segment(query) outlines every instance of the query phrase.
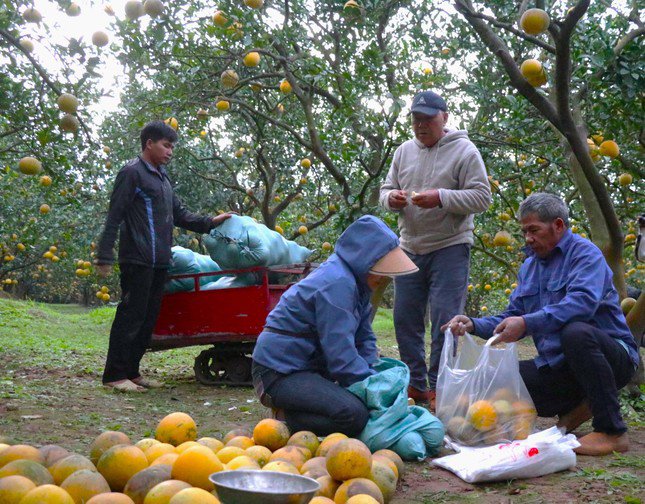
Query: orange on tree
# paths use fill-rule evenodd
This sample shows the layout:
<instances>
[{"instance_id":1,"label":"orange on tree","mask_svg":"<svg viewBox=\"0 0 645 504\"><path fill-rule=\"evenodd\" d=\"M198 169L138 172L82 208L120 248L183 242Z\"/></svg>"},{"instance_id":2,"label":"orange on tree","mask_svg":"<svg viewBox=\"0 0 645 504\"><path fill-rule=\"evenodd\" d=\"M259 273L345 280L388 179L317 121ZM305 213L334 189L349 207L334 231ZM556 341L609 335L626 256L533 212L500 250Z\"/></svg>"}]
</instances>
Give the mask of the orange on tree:
<instances>
[{"instance_id":1,"label":"orange on tree","mask_svg":"<svg viewBox=\"0 0 645 504\"><path fill-rule=\"evenodd\" d=\"M618 181L620 185L624 187L628 186L632 183L633 179L632 175L628 173L622 173L619 177Z\"/></svg>"},{"instance_id":2,"label":"orange on tree","mask_svg":"<svg viewBox=\"0 0 645 504\"><path fill-rule=\"evenodd\" d=\"M280 91L285 94L289 94L292 90L292 87L288 80L284 79L285 80L282 80L279 86Z\"/></svg>"},{"instance_id":3,"label":"orange on tree","mask_svg":"<svg viewBox=\"0 0 645 504\"><path fill-rule=\"evenodd\" d=\"M144 16L143 4L138 0L128 0L125 4L125 13L127 18L131 20L135 20L140 17Z\"/></svg>"},{"instance_id":4,"label":"orange on tree","mask_svg":"<svg viewBox=\"0 0 645 504\"><path fill-rule=\"evenodd\" d=\"M177 458L172 467L172 478L187 482L193 486L201 488L210 491L214 489L213 483L208 479L209 475L223 470L224 466L218 457L208 448L204 446L196 446L188 449Z\"/></svg>"},{"instance_id":5,"label":"orange on tree","mask_svg":"<svg viewBox=\"0 0 645 504\"><path fill-rule=\"evenodd\" d=\"M58 97L57 102L58 108L62 111L68 114L72 114L76 113L78 108L79 102L77 98L73 95L68 93L63 93Z\"/></svg>"},{"instance_id":6,"label":"orange on tree","mask_svg":"<svg viewBox=\"0 0 645 504\"><path fill-rule=\"evenodd\" d=\"M308 158L303 158L300 162L301 166L306 169L310 168L312 163L311 164L311 160Z\"/></svg>"},{"instance_id":7,"label":"orange on tree","mask_svg":"<svg viewBox=\"0 0 645 504\"><path fill-rule=\"evenodd\" d=\"M523 76L527 79L533 77L539 76L543 70L543 66L541 62L535 59L528 59L523 61L520 67L520 71Z\"/></svg>"},{"instance_id":8,"label":"orange on tree","mask_svg":"<svg viewBox=\"0 0 645 504\"><path fill-rule=\"evenodd\" d=\"M98 47L102 47L106 46L109 42L109 36L103 31L98 31L94 32L91 39L93 44Z\"/></svg>"},{"instance_id":9,"label":"orange on tree","mask_svg":"<svg viewBox=\"0 0 645 504\"><path fill-rule=\"evenodd\" d=\"M509 232L502 230L503 231L498 231L495 235L493 239L493 245L497 247L507 246L511 244L512 240L512 237Z\"/></svg>"},{"instance_id":10,"label":"orange on tree","mask_svg":"<svg viewBox=\"0 0 645 504\"><path fill-rule=\"evenodd\" d=\"M151 17L155 18L161 15L164 10L164 6L161 0L145 0L143 7L144 12Z\"/></svg>"},{"instance_id":11,"label":"orange on tree","mask_svg":"<svg viewBox=\"0 0 645 504\"><path fill-rule=\"evenodd\" d=\"M32 41L26 38L21 38L19 42L20 46L28 53L34 52L33 51L35 47Z\"/></svg>"},{"instance_id":12,"label":"orange on tree","mask_svg":"<svg viewBox=\"0 0 645 504\"><path fill-rule=\"evenodd\" d=\"M41 20L42 22L42 14L36 9L32 7L33 8L27 8L24 12L23 10L22 16L25 21L33 23L40 23Z\"/></svg>"},{"instance_id":13,"label":"orange on tree","mask_svg":"<svg viewBox=\"0 0 645 504\"><path fill-rule=\"evenodd\" d=\"M599 149L599 153L604 156L611 157L609 158L614 158L618 156L620 152L620 150L616 142L609 140L605 140L600 144Z\"/></svg>"},{"instance_id":14,"label":"orange on tree","mask_svg":"<svg viewBox=\"0 0 645 504\"><path fill-rule=\"evenodd\" d=\"M248 7L255 9L258 9L262 7L264 3L264 0L244 0L244 4Z\"/></svg>"},{"instance_id":15,"label":"orange on tree","mask_svg":"<svg viewBox=\"0 0 645 504\"><path fill-rule=\"evenodd\" d=\"M230 102L226 100L219 100L216 104L216 108L221 111L226 111L230 109Z\"/></svg>"},{"instance_id":16,"label":"orange on tree","mask_svg":"<svg viewBox=\"0 0 645 504\"><path fill-rule=\"evenodd\" d=\"M174 117L170 117L166 119L163 122L175 130L179 129L178 128L178 122L176 118Z\"/></svg>"},{"instance_id":17,"label":"orange on tree","mask_svg":"<svg viewBox=\"0 0 645 504\"><path fill-rule=\"evenodd\" d=\"M21 173L28 175L34 175L40 172L42 168L42 163L36 158L31 156L27 156L20 159L18 163L18 168Z\"/></svg>"},{"instance_id":18,"label":"orange on tree","mask_svg":"<svg viewBox=\"0 0 645 504\"><path fill-rule=\"evenodd\" d=\"M520 18L520 26L525 33L532 35L537 35L543 33L548 29L550 22L550 17L544 10L536 8L527 9Z\"/></svg>"},{"instance_id":19,"label":"orange on tree","mask_svg":"<svg viewBox=\"0 0 645 504\"><path fill-rule=\"evenodd\" d=\"M223 87L228 88L233 88L238 84L239 80L239 76L235 71L231 69L226 69L221 75L220 80Z\"/></svg>"},{"instance_id":20,"label":"orange on tree","mask_svg":"<svg viewBox=\"0 0 645 504\"><path fill-rule=\"evenodd\" d=\"M254 51L247 53L243 58L243 64L248 67L255 67L259 65L261 58L260 54L255 51Z\"/></svg>"},{"instance_id":21,"label":"orange on tree","mask_svg":"<svg viewBox=\"0 0 645 504\"><path fill-rule=\"evenodd\" d=\"M187 414L180 412L176 412L168 415L161 420L157 426L155 433L155 437L158 441L176 446L186 441L193 441L197 439L197 427L195 421Z\"/></svg>"},{"instance_id":22,"label":"orange on tree","mask_svg":"<svg viewBox=\"0 0 645 504\"><path fill-rule=\"evenodd\" d=\"M227 17L226 16L222 11L218 10L219 11L216 11L212 18L214 23L219 26L225 26L228 21Z\"/></svg>"},{"instance_id":23,"label":"orange on tree","mask_svg":"<svg viewBox=\"0 0 645 504\"><path fill-rule=\"evenodd\" d=\"M274 451L286 445L290 437L290 433L289 430L285 424L275 419L264 419L257 423L253 431L253 439L257 445L265 446L272 451Z\"/></svg>"}]
</instances>

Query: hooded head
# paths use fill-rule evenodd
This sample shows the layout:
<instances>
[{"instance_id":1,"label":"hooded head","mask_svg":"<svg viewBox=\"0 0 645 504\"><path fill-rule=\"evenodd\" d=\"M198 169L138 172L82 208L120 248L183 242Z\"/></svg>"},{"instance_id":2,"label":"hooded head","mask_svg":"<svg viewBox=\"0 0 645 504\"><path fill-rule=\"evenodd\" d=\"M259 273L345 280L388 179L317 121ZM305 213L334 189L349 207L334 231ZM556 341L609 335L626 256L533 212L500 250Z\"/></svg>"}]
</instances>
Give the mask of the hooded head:
<instances>
[{"instance_id":1,"label":"hooded head","mask_svg":"<svg viewBox=\"0 0 645 504\"><path fill-rule=\"evenodd\" d=\"M335 246L335 254L345 262L359 280L366 282L369 273L386 276L395 276L414 272L418 269L399 247L399 239L391 229L379 219L369 214L360 218L353 223L342 233Z\"/></svg>"}]
</instances>

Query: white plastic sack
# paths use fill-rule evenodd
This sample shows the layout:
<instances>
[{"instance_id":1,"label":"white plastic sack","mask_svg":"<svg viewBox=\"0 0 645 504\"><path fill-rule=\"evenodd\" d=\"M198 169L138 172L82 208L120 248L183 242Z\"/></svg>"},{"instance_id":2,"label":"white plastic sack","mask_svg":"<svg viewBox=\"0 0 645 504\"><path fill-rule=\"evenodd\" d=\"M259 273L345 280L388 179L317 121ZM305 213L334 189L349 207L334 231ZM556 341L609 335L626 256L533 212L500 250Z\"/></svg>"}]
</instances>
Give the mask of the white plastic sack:
<instances>
[{"instance_id":1,"label":"white plastic sack","mask_svg":"<svg viewBox=\"0 0 645 504\"><path fill-rule=\"evenodd\" d=\"M573 449L581 445L573 434L564 435L556 426L552 428L533 434L524 440L478 448L468 447L448 442L449 447L460 450L459 453L432 460L434 465L449 470L468 483L488 482L537 477L572 468L576 466L576 455Z\"/></svg>"},{"instance_id":2,"label":"white plastic sack","mask_svg":"<svg viewBox=\"0 0 645 504\"><path fill-rule=\"evenodd\" d=\"M485 345L477 344L470 334L463 335L460 351L456 353L457 340L448 329L445 334L437 383L437 416L445 425L447 434L453 440L463 445L476 446L490 445L524 439L533 431L537 414L534 404L520 375L516 346L512 343L498 347L491 346L492 339Z\"/></svg>"}]
</instances>

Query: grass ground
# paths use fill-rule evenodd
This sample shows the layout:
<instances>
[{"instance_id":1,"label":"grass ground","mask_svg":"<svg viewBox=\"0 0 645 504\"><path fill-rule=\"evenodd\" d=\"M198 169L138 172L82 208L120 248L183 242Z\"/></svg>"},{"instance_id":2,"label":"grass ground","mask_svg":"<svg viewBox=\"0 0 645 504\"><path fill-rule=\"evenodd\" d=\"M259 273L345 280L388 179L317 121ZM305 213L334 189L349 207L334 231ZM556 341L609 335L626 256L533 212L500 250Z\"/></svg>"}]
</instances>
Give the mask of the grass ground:
<instances>
[{"instance_id":1,"label":"grass ground","mask_svg":"<svg viewBox=\"0 0 645 504\"><path fill-rule=\"evenodd\" d=\"M135 440L152 435L158 419L175 410L190 413L198 424L200 436L222 436L234 427L251 427L267 414L250 388L208 387L196 382L192 371L194 357L203 349L192 347L148 354L143 361L144 372L167 382L168 387L141 395L123 395L106 390L99 385L114 308L107 307L90 310L74 305L48 305L0 298L0 436L11 441L36 445L58 444L70 450L87 455L92 439L103 430L121 430ZM628 454L599 458L579 457L575 470L535 479L484 485L469 485L447 472L433 467L428 461L408 464L409 469L400 484L394 504L456 501L539 503L544 502L641 502L645 495L645 408L642 397L637 399L622 398L623 411L630 426L632 449ZM380 310L374 323L380 347L385 355L398 356L390 311ZM533 352L529 342L520 344L520 353L526 357ZM539 426L545 428L553 424L552 419L542 419Z\"/></svg>"}]
</instances>

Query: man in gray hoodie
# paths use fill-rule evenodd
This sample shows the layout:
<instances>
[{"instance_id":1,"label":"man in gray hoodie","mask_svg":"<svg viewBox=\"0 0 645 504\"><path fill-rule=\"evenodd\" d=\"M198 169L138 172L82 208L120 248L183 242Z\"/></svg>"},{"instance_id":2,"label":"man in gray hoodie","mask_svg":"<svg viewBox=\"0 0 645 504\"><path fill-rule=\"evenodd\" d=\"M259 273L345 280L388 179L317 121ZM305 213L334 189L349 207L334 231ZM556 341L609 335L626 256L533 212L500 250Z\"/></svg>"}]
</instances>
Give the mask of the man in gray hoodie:
<instances>
[{"instance_id":1,"label":"man in gray hoodie","mask_svg":"<svg viewBox=\"0 0 645 504\"><path fill-rule=\"evenodd\" d=\"M412 126L415 138L405 142L396 150L392 164L385 181L380 190L380 205L399 214L398 222L401 236L401 246L420 270L416 273L395 279L394 325L401 358L410 368L411 378L408 393L416 402L429 403L434 409L435 389L440 357L444 339L440 327L464 309L468 282L470 251L473 242L474 214L485 211L491 203L491 192L484 164L479 151L469 139L466 131L446 129L448 114L446 102L433 91L424 91L415 95L411 108ZM429 367L425 359L425 314L429 303L432 341Z\"/></svg>"}]
</instances>

